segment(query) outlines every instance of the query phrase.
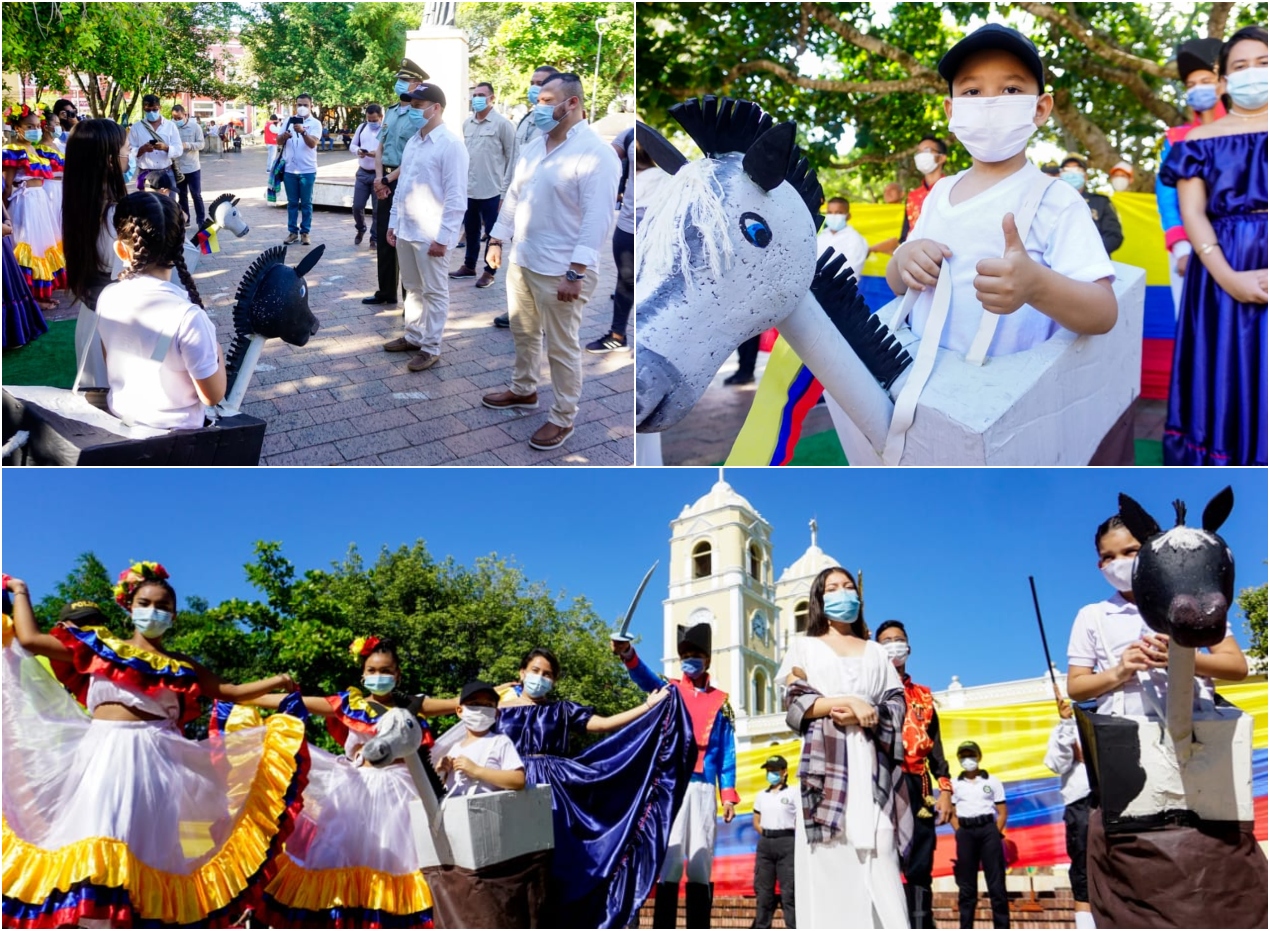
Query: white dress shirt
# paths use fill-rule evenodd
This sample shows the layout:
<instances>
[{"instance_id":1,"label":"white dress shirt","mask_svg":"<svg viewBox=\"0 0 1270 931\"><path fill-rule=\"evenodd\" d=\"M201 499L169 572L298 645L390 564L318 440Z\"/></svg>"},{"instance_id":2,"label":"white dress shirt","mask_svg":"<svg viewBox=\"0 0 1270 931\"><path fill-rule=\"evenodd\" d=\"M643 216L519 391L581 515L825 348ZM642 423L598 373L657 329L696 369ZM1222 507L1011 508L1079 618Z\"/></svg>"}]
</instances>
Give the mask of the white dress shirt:
<instances>
[{"instance_id":1,"label":"white dress shirt","mask_svg":"<svg viewBox=\"0 0 1270 931\"><path fill-rule=\"evenodd\" d=\"M416 242L436 242L451 248L457 244L467 203L469 155L461 139L443 123L424 136L414 132L404 147L397 187L389 217L388 225L398 238Z\"/></svg>"},{"instance_id":2,"label":"white dress shirt","mask_svg":"<svg viewBox=\"0 0 1270 931\"><path fill-rule=\"evenodd\" d=\"M1089 795L1091 790L1087 772L1084 762L1076 758L1076 749L1079 739L1075 718L1060 720L1051 733L1044 761L1045 766L1061 777L1061 795L1064 805L1068 805Z\"/></svg>"},{"instance_id":3,"label":"white dress shirt","mask_svg":"<svg viewBox=\"0 0 1270 931\"><path fill-rule=\"evenodd\" d=\"M317 147L311 147L299 134L300 126L288 127L287 120L283 119L279 132L278 139L282 149L282 156L286 161L285 172L292 174L317 173ZM323 128L322 123L313 116L304 118L303 128L309 137L320 140Z\"/></svg>"},{"instance_id":4,"label":"white dress shirt","mask_svg":"<svg viewBox=\"0 0 1270 931\"><path fill-rule=\"evenodd\" d=\"M159 124L148 124L168 147L169 151L153 149L136 158L139 169L154 170L169 168L175 157L179 158L183 151L183 144L179 130L175 123L168 119L163 119ZM128 140L134 152L138 151L143 145L155 142L154 138L145 126L144 115L142 120L132 124L129 130Z\"/></svg>"},{"instance_id":5,"label":"white dress shirt","mask_svg":"<svg viewBox=\"0 0 1270 931\"><path fill-rule=\"evenodd\" d=\"M615 216L615 203L622 166L616 152L582 120L570 129L564 141L547 153L545 134L529 142L522 151L510 186L502 202L498 220L490 234L492 239L513 240L508 260L541 275L563 275L572 262L595 269L602 249L607 247Z\"/></svg>"}]
</instances>

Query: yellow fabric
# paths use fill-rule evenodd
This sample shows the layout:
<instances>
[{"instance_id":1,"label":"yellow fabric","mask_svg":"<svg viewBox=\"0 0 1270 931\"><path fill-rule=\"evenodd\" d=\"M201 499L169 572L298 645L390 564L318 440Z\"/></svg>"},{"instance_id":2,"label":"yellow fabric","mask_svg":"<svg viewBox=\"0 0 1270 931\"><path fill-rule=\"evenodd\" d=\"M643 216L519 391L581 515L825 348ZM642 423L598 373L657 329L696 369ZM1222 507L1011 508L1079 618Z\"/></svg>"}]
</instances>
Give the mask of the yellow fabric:
<instances>
[{"instance_id":1,"label":"yellow fabric","mask_svg":"<svg viewBox=\"0 0 1270 931\"><path fill-rule=\"evenodd\" d=\"M265 891L277 901L287 907L318 911L339 907L376 909L399 915L414 914L432 908L432 900L428 886L421 873L417 872L401 875L394 875L364 867L320 870L308 870L298 866L288 856L281 858L278 872Z\"/></svg>"},{"instance_id":2,"label":"yellow fabric","mask_svg":"<svg viewBox=\"0 0 1270 931\"><path fill-rule=\"evenodd\" d=\"M58 271L65 268L65 260L60 243L48 247L42 257L34 257L30 244L19 241L14 247L14 253L19 266L30 269L34 279L38 281L52 281Z\"/></svg>"},{"instance_id":3,"label":"yellow fabric","mask_svg":"<svg viewBox=\"0 0 1270 931\"><path fill-rule=\"evenodd\" d=\"M55 850L44 850L24 841L3 821L3 886L5 895L30 904L42 904L55 889L64 891L83 881L110 888L124 888L141 917L166 923L187 924L198 922L211 912L229 905L247 888L247 881L264 863L286 805L285 796L297 768L296 756L304 743L304 723L283 714L269 717L261 759L244 808L232 833L213 858L188 876L155 869L139 861L123 841L105 837L88 838Z\"/></svg>"},{"instance_id":4,"label":"yellow fabric","mask_svg":"<svg viewBox=\"0 0 1270 931\"><path fill-rule=\"evenodd\" d=\"M1170 257L1165 247L1163 231L1154 194L1123 192L1113 194L1111 198L1112 204L1120 220L1124 237L1121 247L1112 254L1113 260L1140 267L1146 271L1146 284L1150 286L1157 285L1170 286Z\"/></svg>"},{"instance_id":5,"label":"yellow fabric","mask_svg":"<svg viewBox=\"0 0 1270 931\"><path fill-rule=\"evenodd\" d=\"M803 364L783 337L777 340L770 354L759 388L756 392L749 413L726 461L725 466L766 466L770 463L779 439L778 431L783 410L788 400L788 389Z\"/></svg>"},{"instance_id":6,"label":"yellow fabric","mask_svg":"<svg viewBox=\"0 0 1270 931\"><path fill-rule=\"evenodd\" d=\"M903 224L904 208L903 204L852 203L849 224L860 233L871 247L892 238L898 239ZM861 274L865 276L884 276L890 255L870 253Z\"/></svg>"},{"instance_id":7,"label":"yellow fabric","mask_svg":"<svg viewBox=\"0 0 1270 931\"><path fill-rule=\"evenodd\" d=\"M157 672L176 672L195 669L192 664L170 656L157 654L115 638L107 628L96 626L82 626L81 630L94 632L98 639L123 659L138 659L148 664Z\"/></svg>"},{"instance_id":8,"label":"yellow fabric","mask_svg":"<svg viewBox=\"0 0 1270 931\"><path fill-rule=\"evenodd\" d=\"M7 613L0 616L3 619L0 622L0 645L4 648L8 648L15 635L14 621Z\"/></svg>"}]
</instances>

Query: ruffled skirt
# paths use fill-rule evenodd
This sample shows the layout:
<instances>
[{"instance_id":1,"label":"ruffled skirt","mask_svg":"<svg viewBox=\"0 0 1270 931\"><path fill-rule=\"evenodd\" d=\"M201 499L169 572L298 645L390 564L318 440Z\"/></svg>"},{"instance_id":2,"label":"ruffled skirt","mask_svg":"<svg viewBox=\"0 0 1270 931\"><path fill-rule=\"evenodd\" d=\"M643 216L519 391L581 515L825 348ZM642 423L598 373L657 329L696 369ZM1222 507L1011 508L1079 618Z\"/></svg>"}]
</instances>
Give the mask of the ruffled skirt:
<instances>
[{"instance_id":1,"label":"ruffled skirt","mask_svg":"<svg viewBox=\"0 0 1270 931\"><path fill-rule=\"evenodd\" d=\"M3 910L5 927L59 927L89 921L120 927L151 925L229 926L247 908L259 904L263 887L274 874L273 860L293 826L307 772L307 748L302 721L286 715L273 715L265 725L192 742L168 721L115 722L92 719L37 659L15 642L3 650Z\"/></svg>"},{"instance_id":2,"label":"ruffled skirt","mask_svg":"<svg viewBox=\"0 0 1270 931\"><path fill-rule=\"evenodd\" d=\"M11 238L6 235L3 239L3 347L7 349L22 346L47 332L47 323L27 283L24 272L16 260Z\"/></svg>"},{"instance_id":3,"label":"ruffled skirt","mask_svg":"<svg viewBox=\"0 0 1270 931\"><path fill-rule=\"evenodd\" d=\"M30 188L23 185L14 190L9 206L10 215L14 230L14 254L32 291L39 300L50 300L54 291L65 288L66 284L65 262L60 233L60 220L55 217L51 198L43 187Z\"/></svg>"}]
</instances>

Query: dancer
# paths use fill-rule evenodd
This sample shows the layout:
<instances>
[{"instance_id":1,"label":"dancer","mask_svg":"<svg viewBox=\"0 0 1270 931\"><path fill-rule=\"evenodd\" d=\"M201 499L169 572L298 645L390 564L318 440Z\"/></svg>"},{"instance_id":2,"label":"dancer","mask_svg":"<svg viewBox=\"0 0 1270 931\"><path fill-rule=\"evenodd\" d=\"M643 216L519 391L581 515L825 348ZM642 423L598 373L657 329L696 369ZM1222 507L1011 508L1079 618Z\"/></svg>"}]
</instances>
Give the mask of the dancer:
<instances>
[{"instance_id":1,"label":"dancer","mask_svg":"<svg viewBox=\"0 0 1270 931\"><path fill-rule=\"evenodd\" d=\"M47 324L15 256L12 235L13 230L6 207L3 211L3 347L7 349L22 346L47 332Z\"/></svg>"},{"instance_id":2,"label":"dancer","mask_svg":"<svg viewBox=\"0 0 1270 931\"><path fill-rule=\"evenodd\" d=\"M412 696L401 689L403 669L397 644L390 639L373 636L354 640L349 649L360 668L363 690L353 686L332 696L305 696L303 701L310 714L325 718L328 733L345 749L342 757L311 747L312 769L297 830L279 859L277 876L265 890L263 917L274 927L298 928L363 927L431 928L432 895L423 877L412 833L410 806L417 803L417 789L406 766L399 761L382 767L368 765L360 756L362 747L376 734L376 719L392 707L409 708L419 701L417 715L424 732L424 747L433 744L426 717L456 712L458 701ZM265 696L250 703L261 708L278 708L278 696Z\"/></svg>"},{"instance_id":3,"label":"dancer","mask_svg":"<svg viewBox=\"0 0 1270 931\"><path fill-rule=\"evenodd\" d=\"M42 138L35 146L37 153L49 162L52 169L52 176L44 182L44 190L49 199L56 230L57 241L61 242L63 238L62 213L63 193L63 177L65 165L65 145L60 139L61 132L60 124L45 110L41 124Z\"/></svg>"},{"instance_id":4,"label":"dancer","mask_svg":"<svg viewBox=\"0 0 1270 931\"><path fill-rule=\"evenodd\" d=\"M3 146L3 174L8 199L6 203L13 229L15 257L38 303L48 311L57 305L52 296L54 291L65 287L65 265L59 233L60 224L54 216L50 199L42 186L55 175L53 163L38 151L36 146L44 137L39 113L24 104L11 106L5 113L5 121L14 128L18 141Z\"/></svg>"},{"instance_id":5,"label":"dancer","mask_svg":"<svg viewBox=\"0 0 1270 931\"><path fill-rule=\"evenodd\" d=\"M799 774L802 797L801 817L797 819L795 857L797 914L800 928L908 928L908 916L899 863L908 850L913 830L906 783L903 778L905 701L903 685L885 649L869 640L856 580L846 569L834 567L819 572L810 589L807 633L792 640L776 676L786 684L787 724L804 738Z\"/></svg>"},{"instance_id":6,"label":"dancer","mask_svg":"<svg viewBox=\"0 0 1270 931\"><path fill-rule=\"evenodd\" d=\"M229 733L217 745L187 739L180 727L202 715L199 698L245 701L275 690L293 690L296 684L285 674L241 685L227 683L190 658L164 650L163 638L179 620L176 595L161 564L141 561L124 570L115 589L116 603L131 615L135 630L129 640L116 639L107 628L60 623L47 634L39 631L25 582L5 579L13 595L15 644L5 629L3 657L4 844L3 907L5 927L67 927L91 922L116 927L161 924L223 927L234 923L272 875L271 860L291 830L308 766L303 723L291 714L276 714L266 725ZM48 659L53 676L38 658Z\"/></svg>"}]
</instances>

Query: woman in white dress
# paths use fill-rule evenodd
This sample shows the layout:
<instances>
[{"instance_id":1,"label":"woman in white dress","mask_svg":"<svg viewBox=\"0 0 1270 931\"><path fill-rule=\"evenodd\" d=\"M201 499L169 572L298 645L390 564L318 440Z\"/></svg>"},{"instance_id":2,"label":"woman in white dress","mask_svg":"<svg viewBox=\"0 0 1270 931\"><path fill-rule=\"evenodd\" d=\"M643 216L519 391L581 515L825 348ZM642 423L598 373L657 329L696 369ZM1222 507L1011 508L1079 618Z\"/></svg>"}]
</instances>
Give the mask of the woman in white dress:
<instances>
[{"instance_id":1,"label":"woman in white dress","mask_svg":"<svg viewBox=\"0 0 1270 931\"><path fill-rule=\"evenodd\" d=\"M800 928L908 928L908 917L900 870L900 856L911 840L912 817L900 768L903 758L902 731L905 709L903 685L883 648L869 640L855 581L847 570L837 567L821 571L811 586L807 634L794 638L777 675L786 685L787 722L804 737L799 770L802 808L796 827L795 866L797 908Z\"/></svg>"}]
</instances>

